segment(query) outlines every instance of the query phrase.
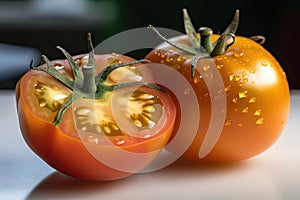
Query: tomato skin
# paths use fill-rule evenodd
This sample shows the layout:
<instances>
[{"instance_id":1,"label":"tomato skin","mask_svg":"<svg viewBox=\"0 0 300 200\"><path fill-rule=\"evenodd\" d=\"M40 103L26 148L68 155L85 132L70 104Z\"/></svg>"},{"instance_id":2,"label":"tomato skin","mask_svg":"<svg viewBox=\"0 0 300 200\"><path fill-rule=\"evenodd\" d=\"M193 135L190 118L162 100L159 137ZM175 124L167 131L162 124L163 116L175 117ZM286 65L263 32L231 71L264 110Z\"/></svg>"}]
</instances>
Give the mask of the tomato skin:
<instances>
[{"instance_id":1,"label":"tomato skin","mask_svg":"<svg viewBox=\"0 0 300 200\"><path fill-rule=\"evenodd\" d=\"M80 139L75 127L72 110L68 110L59 126L55 126L51 123L55 115L39 114L39 112L45 112L32 99L34 89L29 90L30 85L32 86L31 80L35 77L39 77L47 83L51 83L60 87L60 83L51 76L39 71L31 70L24 75L19 81L16 87L16 96L17 106L20 128L24 139L31 149L48 164L57 170L63 173L79 179L101 181L121 179L129 176L134 173L115 169L101 162L96 158L87 150L87 146ZM175 120L176 110L174 105L166 93L145 88L145 91L151 91L160 96L167 111L168 118L164 127L153 138L136 140L119 148L130 152L141 153L146 153L163 148L167 143L172 132ZM95 62L98 72L107 65L107 61L111 62L111 59L115 59L116 55L95 55ZM156 157L155 153L144 157L136 163L137 169L141 169L149 164ZM117 148L114 146L106 146L102 144L90 144L90 148L100 152L105 149L105 152L109 154L111 149ZM64 60L58 60L51 63L59 63L64 66L67 72L70 73L69 64ZM133 61L133 59L125 56L118 55L118 58L124 62ZM77 58L83 57L79 55Z\"/></svg>"},{"instance_id":2,"label":"tomato skin","mask_svg":"<svg viewBox=\"0 0 300 200\"><path fill-rule=\"evenodd\" d=\"M285 74L280 65L272 55L260 45L250 39L240 36L236 36L234 44L227 49L223 55L217 56L210 58L211 62L214 63L222 77L226 93L226 98L227 102L225 122L220 136L217 142L211 151L204 158L199 158L198 154L209 126L211 114L211 99L207 85L196 69L195 78L191 78L191 56L180 50L178 50L164 42L151 51L145 58L155 63L161 63L178 71L188 80L196 92L200 109L200 119L197 134L193 142L182 157L195 160L208 161L220 161L227 162L244 160L260 154L274 144L281 134L289 116L290 102L290 96L288 84ZM184 35L169 39L171 41L191 46L188 36ZM212 35L212 43L220 36L216 35Z\"/></svg>"}]
</instances>

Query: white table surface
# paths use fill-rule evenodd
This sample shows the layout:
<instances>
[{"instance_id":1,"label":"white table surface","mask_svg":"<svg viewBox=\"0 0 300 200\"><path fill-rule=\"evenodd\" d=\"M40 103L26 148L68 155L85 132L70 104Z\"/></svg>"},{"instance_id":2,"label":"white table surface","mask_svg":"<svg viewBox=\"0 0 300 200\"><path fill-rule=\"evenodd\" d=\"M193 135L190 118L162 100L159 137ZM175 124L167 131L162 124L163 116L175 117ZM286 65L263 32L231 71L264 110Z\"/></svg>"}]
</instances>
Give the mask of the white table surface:
<instances>
[{"instance_id":1,"label":"white table surface","mask_svg":"<svg viewBox=\"0 0 300 200\"><path fill-rule=\"evenodd\" d=\"M0 125L1 129L0 140L0 199L6 200L17 199L97 199L101 200L112 199L148 200L181 199L197 199L246 200L250 199L261 200L287 200L300 198L300 90L291 90L291 111L289 121L280 138L270 149L256 157L246 161L230 164L207 164L191 162L180 160L161 170L154 172L134 175L123 180L108 182L86 182L73 179L63 175L48 166L30 150L24 142L19 129L16 111L14 91L0 91Z\"/></svg>"}]
</instances>

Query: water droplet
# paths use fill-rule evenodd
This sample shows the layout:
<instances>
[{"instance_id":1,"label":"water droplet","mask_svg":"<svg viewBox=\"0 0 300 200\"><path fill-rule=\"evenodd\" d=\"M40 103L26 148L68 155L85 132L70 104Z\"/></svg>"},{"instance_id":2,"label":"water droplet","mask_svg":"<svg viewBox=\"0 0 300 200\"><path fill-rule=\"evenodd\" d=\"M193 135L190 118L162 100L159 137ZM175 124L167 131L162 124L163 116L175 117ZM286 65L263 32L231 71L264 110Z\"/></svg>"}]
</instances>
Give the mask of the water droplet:
<instances>
[{"instance_id":1,"label":"water droplet","mask_svg":"<svg viewBox=\"0 0 300 200\"><path fill-rule=\"evenodd\" d=\"M256 70L252 69L251 68L250 73L254 74L256 72L254 71Z\"/></svg>"},{"instance_id":2,"label":"water droplet","mask_svg":"<svg viewBox=\"0 0 300 200\"><path fill-rule=\"evenodd\" d=\"M251 97L248 102L251 103L255 103L256 101L256 97Z\"/></svg>"},{"instance_id":3,"label":"water droplet","mask_svg":"<svg viewBox=\"0 0 300 200\"><path fill-rule=\"evenodd\" d=\"M230 73L228 77L229 81L232 81L234 78L235 77L234 73Z\"/></svg>"},{"instance_id":4,"label":"water droplet","mask_svg":"<svg viewBox=\"0 0 300 200\"><path fill-rule=\"evenodd\" d=\"M246 113L244 114L248 113L249 109L250 108L247 107L243 108L242 113Z\"/></svg>"},{"instance_id":5,"label":"water droplet","mask_svg":"<svg viewBox=\"0 0 300 200\"><path fill-rule=\"evenodd\" d=\"M232 124L232 120L230 119L229 119L225 121L225 126L228 126Z\"/></svg>"},{"instance_id":6,"label":"water droplet","mask_svg":"<svg viewBox=\"0 0 300 200\"><path fill-rule=\"evenodd\" d=\"M173 58L168 58L167 56L166 61L168 62L172 62L173 60Z\"/></svg>"},{"instance_id":7,"label":"water droplet","mask_svg":"<svg viewBox=\"0 0 300 200\"><path fill-rule=\"evenodd\" d=\"M225 66L222 64L218 65L217 66L218 69L221 69Z\"/></svg>"},{"instance_id":8,"label":"water droplet","mask_svg":"<svg viewBox=\"0 0 300 200\"><path fill-rule=\"evenodd\" d=\"M257 109L259 110L255 110L253 114L255 116L260 116L262 111L261 109Z\"/></svg>"},{"instance_id":9,"label":"water droplet","mask_svg":"<svg viewBox=\"0 0 300 200\"><path fill-rule=\"evenodd\" d=\"M258 118L255 123L255 124L260 125L262 125L264 121L264 118L260 117L262 118Z\"/></svg>"},{"instance_id":10,"label":"water droplet","mask_svg":"<svg viewBox=\"0 0 300 200\"><path fill-rule=\"evenodd\" d=\"M197 84L200 80L200 78L195 77L194 79L194 83Z\"/></svg>"},{"instance_id":11,"label":"water droplet","mask_svg":"<svg viewBox=\"0 0 300 200\"><path fill-rule=\"evenodd\" d=\"M204 71L208 71L210 67L210 66L207 65L203 67L203 69Z\"/></svg>"},{"instance_id":12,"label":"water droplet","mask_svg":"<svg viewBox=\"0 0 300 200\"><path fill-rule=\"evenodd\" d=\"M173 53L173 49L171 49L170 48L169 53Z\"/></svg>"},{"instance_id":13,"label":"water droplet","mask_svg":"<svg viewBox=\"0 0 300 200\"><path fill-rule=\"evenodd\" d=\"M241 80L241 77L240 76L236 76L235 79L236 83L237 82Z\"/></svg>"},{"instance_id":14,"label":"water droplet","mask_svg":"<svg viewBox=\"0 0 300 200\"><path fill-rule=\"evenodd\" d=\"M243 125L242 121L241 123L240 121L238 124L239 127L242 127Z\"/></svg>"},{"instance_id":15,"label":"water droplet","mask_svg":"<svg viewBox=\"0 0 300 200\"><path fill-rule=\"evenodd\" d=\"M244 92L239 92L238 95L240 99L245 98L247 97L248 93L248 91L242 91Z\"/></svg>"},{"instance_id":16,"label":"water droplet","mask_svg":"<svg viewBox=\"0 0 300 200\"><path fill-rule=\"evenodd\" d=\"M222 59L222 57L217 57L216 59L219 61L223 60Z\"/></svg>"},{"instance_id":17,"label":"water droplet","mask_svg":"<svg viewBox=\"0 0 300 200\"><path fill-rule=\"evenodd\" d=\"M160 58L164 58L166 55L163 51L160 56L162 57Z\"/></svg>"},{"instance_id":18,"label":"water droplet","mask_svg":"<svg viewBox=\"0 0 300 200\"><path fill-rule=\"evenodd\" d=\"M279 124L283 125L284 123L284 121L280 121L282 122Z\"/></svg>"},{"instance_id":19,"label":"water droplet","mask_svg":"<svg viewBox=\"0 0 300 200\"><path fill-rule=\"evenodd\" d=\"M242 77L245 77L247 74L244 70L242 73Z\"/></svg>"},{"instance_id":20,"label":"water droplet","mask_svg":"<svg viewBox=\"0 0 300 200\"><path fill-rule=\"evenodd\" d=\"M245 83L249 82L248 81L248 78L244 78L241 80Z\"/></svg>"},{"instance_id":21,"label":"water droplet","mask_svg":"<svg viewBox=\"0 0 300 200\"><path fill-rule=\"evenodd\" d=\"M238 98L237 100L237 98L233 98L232 101L233 103L237 103Z\"/></svg>"},{"instance_id":22,"label":"water droplet","mask_svg":"<svg viewBox=\"0 0 300 200\"><path fill-rule=\"evenodd\" d=\"M116 57L120 57L120 54L114 53L112 53L112 56ZM155 53L156 53L156 52L155 51Z\"/></svg>"},{"instance_id":23,"label":"water droplet","mask_svg":"<svg viewBox=\"0 0 300 200\"><path fill-rule=\"evenodd\" d=\"M234 55L234 57L238 58L243 56L245 54L242 52L236 52L232 55Z\"/></svg>"},{"instance_id":24,"label":"water droplet","mask_svg":"<svg viewBox=\"0 0 300 200\"><path fill-rule=\"evenodd\" d=\"M242 82L241 82L239 83L239 87L241 87L245 84Z\"/></svg>"},{"instance_id":25,"label":"water droplet","mask_svg":"<svg viewBox=\"0 0 300 200\"><path fill-rule=\"evenodd\" d=\"M235 108L234 110L235 112L238 111L238 108Z\"/></svg>"},{"instance_id":26,"label":"water droplet","mask_svg":"<svg viewBox=\"0 0 300 200\"><path fill-rule=\"evenodd\" d=\"M185 90L184 88L184 93L185 95L189 95L191 91L191 89L190 88L186 88Z\"/></svg>"},{"instance_id":27,"label":"water droplet","mask_svg":"<svg viewBox=\"0 0 300 200\"><path fill-rule=\"evenodd\" d=\"M269 64L265 61L262 61L261 64L263 66L267 66Z\"/></svg>"},{"instance_id":28,"label":"water droplet","mask_svg":"<svg viewBox=\"0 0 300 200\"><path fill-rule=\"evenodd\" d=\"M230 91L231 87L231 85L227 85L229 86L225 87L225 92L226 92Z\"/></svg>"},{"instance_id":29,"label":"water droplet","mask_svg":"<svg viewBox=\"0 0 300 200\"><path fill-rule=\"evenodd\" d=\"M253 84L255 84L255 81L250 82Z\"/></svg>"},{"instance_id":30,"label":"water droplet","mask_svg":"<svg viewBox=\"0 0 300 200\"><path fill-rule=\"evenodd\" d=\"M177 62L181 62L185 60L182 58L184 57L180 56L177 58Z\"/></svg>"}]
</instances>

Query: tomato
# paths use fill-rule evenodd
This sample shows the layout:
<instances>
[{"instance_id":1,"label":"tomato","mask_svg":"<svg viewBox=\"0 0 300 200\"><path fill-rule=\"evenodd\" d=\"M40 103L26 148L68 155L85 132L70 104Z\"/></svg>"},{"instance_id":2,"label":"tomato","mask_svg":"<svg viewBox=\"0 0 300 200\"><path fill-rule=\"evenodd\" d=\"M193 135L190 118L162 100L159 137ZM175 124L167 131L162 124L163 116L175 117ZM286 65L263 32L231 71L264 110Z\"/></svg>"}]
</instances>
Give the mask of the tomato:
<instances>
[{"instance_id":1,"label":"tomato","mask_svg":"<svg viewBox=\"0 0 300 200\"><path fill-rule=\"evenodd\" d=\"M199 34L195 32L185 9L184 16L187 35L178 36L167 40L163 36L159 35L165 41L152 50L145 58L155 63L161 63L178 71L189 81L197 95L198 102L200 110L200 118L197 134L189 148L185 152L182 157L190 159L205 161L237 161L247 159L260 154L274 144L281 134L288 119L290 104L290 96L288 84L285 73L278 62L263 46L252 39L246 37L234 35L238 22L238 10L233 21L222 35L212 34L211 30L207 28L203 28L199 29ZM213 127L218 125L218 123L222 123L219 135L211 149L204 155L200 156L200 151L204 144L208 133L209 125ZM211 124L212 113L212 104L217 98L221 98L223 93L225 105L221 110L219 116L224 111L224 121L220 118ZM215 69L221 77L221 82L218 82L209 72ZM222 88L217 92L221 95L210 93L209 87L217 87ZM205 78L211 78L210 86L205 79ZM154 28L150 26L158 35L160 33Z\"/></svg>"},{"instance_id":2,"label":"tomato","mask_svg":"<svg viewBox=\"0 0 300 200\"><path fill-rule=\"evenodd\" d=\"M55 60L51 62L44 57L46 63L38 67L34 67L21 77L16 87L17 108L21 132L26 142L33 151L47 163L58 171L77 178L87 180L113 180L127 177L145 167L153 160L168 141L174 125L176 113L175 105L169 95L161 87L141 82L146 74L138 69L139 63L129 57L117 54L94 55L92 50L88 55L81 55L71 58L68 53L63 50L68 60ZM93 84L94 79L98 80L98 85ZM117 116L119 121L115 120ZM88 72L84 72L87 68Z\"/></svg>"}]
</instances>

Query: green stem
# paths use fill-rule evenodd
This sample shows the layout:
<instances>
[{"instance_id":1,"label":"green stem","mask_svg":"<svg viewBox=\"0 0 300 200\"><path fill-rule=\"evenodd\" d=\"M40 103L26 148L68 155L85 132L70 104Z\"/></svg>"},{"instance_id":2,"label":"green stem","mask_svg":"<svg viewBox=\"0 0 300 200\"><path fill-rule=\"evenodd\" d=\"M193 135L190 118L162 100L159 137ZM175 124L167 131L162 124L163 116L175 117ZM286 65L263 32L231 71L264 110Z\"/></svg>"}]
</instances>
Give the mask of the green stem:
<instances>
[{"instance_id":1,"label":"green stem","mask_svg":"<svg viewBox=\"0 0 300 200\"><path fill-rule=\"evenodd\" d=\"M94 97L95 95L96 89L95 74L96 70L94 62L94 50L91 39L91 35L89 32L87 36L88 44L89 55L88 58L88 63L82 67L83 76L83 80L82 91L83 92L89 97Z\"/></svg>"},{"instance_id":2,"label":"green stem","mask_svg":"<svg viewBox=\"0 0 300 200\"><path fill-rule=\"evenodd\" d=\"M82 68L83 75L83 79L82 92L83 92L89 96L94 96L96 91L95 76L95 72L96 70L94 66L92 65L84 65Z\"/></svg>"},{"instance_id":3,"label":"green stem","mask_svg":"<svg viewBox=\"0 0 300 200\"><path fill-rule=\"evenodd\" d=\"M229 25L222 34L235 34L237 30L239 22L239 10L236 10L233 19Z\"/></svg>"},{"instance_id":4,"label":"green stem","mask_svg":"<svg viewBox=\"0 0 300 200\"><path fill-rule=\"evenodd\" d=\"M66 50L59 46L57 46L58 49L62 51L63 55L64 54L68 61L72 70L72 72L75 80L76 79L80 77L82 78L80 72L79 73L79 68L77 64L72 57Z\"/></svg>"},{"instance_id":5,"label":"green stem","mask_svg":"<svg viewBox=\"0 0 300 200\"><path fill-rule=\"evenodd\" d=\"M211 36L213 33L212 29L207 27L200 27L198 31L200 35L201 43L200 45L205 49L208 54L210 54L212 52L213 48L211 41Z\"/></svg>"},{"instance_id":6,"label":"green stem","mask_svg":"<svg viewBox=\"0 0 300 200\"><path fill-rule=\"evenodd\" d=\"M31 69L36 70L43 71L55 78L61 82L65 85L70 89L72 90L73 89L74 81L71 80L57 71L52 65L49 59L44 55L42 55L42 60L44 60L47 66L47 67L42 66L36 67L33 66L33 64L31 64Z\"/></svg>"},{"instance_id":7,"label":"green stem","mask_svg":"<svg viewBox=\"0 0 300 200\"><path fill-rule=\"evenodd\" d=\"M216 44L213 50L210 55L211 57L216 56L224 54L224 53L228 47L232 45L233 44L235 40L235 36L232 34L225 34L221 35L218 39Z\"/></svg>"},{"instance_id":8,"label":"green stem","mask_svg":"<svg viewBox=\"0 0 300 200\"><path fill-rule=\"evenodd\" d=\"M64 115L67 110L72 104L73 100L74 102L72 94L70 95L69 96L63 104L62 106L55 117L54 121L53 122L54 125L57 126L58 126L62 119Z\"/></svg>"}]
</instances>

